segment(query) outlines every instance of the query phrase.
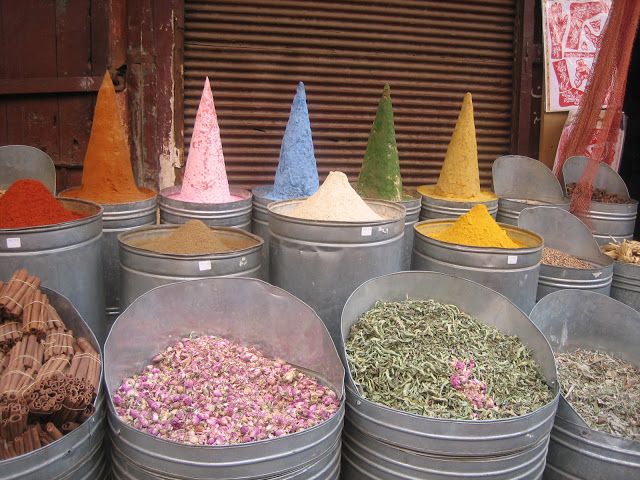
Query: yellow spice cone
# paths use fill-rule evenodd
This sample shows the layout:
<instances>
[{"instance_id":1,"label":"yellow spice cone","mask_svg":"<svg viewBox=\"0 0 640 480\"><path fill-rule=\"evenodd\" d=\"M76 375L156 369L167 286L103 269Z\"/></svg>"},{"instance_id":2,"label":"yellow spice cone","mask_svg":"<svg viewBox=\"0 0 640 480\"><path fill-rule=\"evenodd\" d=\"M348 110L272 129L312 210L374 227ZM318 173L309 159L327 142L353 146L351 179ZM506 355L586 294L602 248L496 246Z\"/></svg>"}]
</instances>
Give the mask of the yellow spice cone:
<instances>
[{"instance_id":1,"label":"yellow spice cone","mask_svg":"<svg viewBox=\"0 0 640 480\"><path fill-rule=\"evenodd\" d=\"M480 185L476 138L472 98L471 93L465 93L462 105L453 134L449 143L444 162L436 187L435 191L438 195L471 198L480 194Z\"/></svg>"}]
</instances>

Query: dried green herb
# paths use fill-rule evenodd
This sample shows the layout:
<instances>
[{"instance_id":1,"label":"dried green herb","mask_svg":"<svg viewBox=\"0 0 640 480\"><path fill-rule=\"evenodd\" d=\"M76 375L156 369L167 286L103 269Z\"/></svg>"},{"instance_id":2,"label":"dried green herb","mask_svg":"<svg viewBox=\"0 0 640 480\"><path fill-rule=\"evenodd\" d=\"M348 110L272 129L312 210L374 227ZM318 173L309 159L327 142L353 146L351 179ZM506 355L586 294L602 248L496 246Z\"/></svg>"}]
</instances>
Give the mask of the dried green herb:
<instances>
[{"instance_id":1,"label":"dried green herb","mask_svg":"<svg viewBox=\"0 0 640 480\"><path fill-rule=\"evenodd\" d=\"M515 336L506 335L462 312L455 305L444 305L434 301L407 300L399 302L378 302L353 325L346 345L349 367L365 398L398 410L427 416L452 419L496 419L517 416L532 412L549 402L553 396L528 348Z\"/></svg>"},{"instance_id":2,"label":"dried green herb","mask_svg":"<svg viewBox=\"0 0 640 480\"><path fill-rule=\"evenodd\" d=\"M559 376L563 395L592 429L635 440L640 440L640 369L626 361L611 355L601 352L578 349L574 351L556 355Z\"/></svg>"}]
</instances>

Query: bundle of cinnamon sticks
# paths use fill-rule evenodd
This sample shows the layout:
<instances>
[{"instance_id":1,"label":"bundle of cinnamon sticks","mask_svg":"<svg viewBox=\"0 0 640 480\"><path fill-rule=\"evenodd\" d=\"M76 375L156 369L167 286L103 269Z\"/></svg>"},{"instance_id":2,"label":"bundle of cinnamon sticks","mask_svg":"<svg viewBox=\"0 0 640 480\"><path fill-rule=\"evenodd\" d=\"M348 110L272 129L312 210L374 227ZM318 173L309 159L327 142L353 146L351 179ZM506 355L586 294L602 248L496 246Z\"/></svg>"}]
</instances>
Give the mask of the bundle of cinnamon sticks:
<instances>
[{"instance_id":1,"label":"bundle of cinnamon sticks","mask_svg":"<svg viewBox=\"0 0 640 480\"><path fill-rule=\"evenodd\" d=\"M16 271L8 282L0 284L0 460L6 459L29 452L54 441L72 431L89 418L95 411L94 403L98 389L101 375L101 362L99 354L84 337L76 337L68 329L45 294L40 291L40 279L23 269Z\"/></svg>"}]
</instances>

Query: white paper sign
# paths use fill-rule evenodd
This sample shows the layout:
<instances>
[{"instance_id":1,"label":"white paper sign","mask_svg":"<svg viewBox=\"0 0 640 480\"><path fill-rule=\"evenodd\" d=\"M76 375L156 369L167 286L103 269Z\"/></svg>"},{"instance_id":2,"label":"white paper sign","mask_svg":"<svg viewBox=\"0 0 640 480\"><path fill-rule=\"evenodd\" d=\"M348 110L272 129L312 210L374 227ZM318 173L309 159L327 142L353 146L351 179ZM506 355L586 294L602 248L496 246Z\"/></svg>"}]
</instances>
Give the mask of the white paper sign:
<instances>
[{"instance_id":1,"label":"white paper sign","mask_svg":"<svg viewBox=\"0 0 640 480\"><path fill-rule=\"evenodd\" d=\"M14 237L12 238L7 238L6 241L7 248L13 249L16 248L21 248L21 239L18 237Z\"/></svg>"},{"instance_id":2,"label":"white paper sign","mask_svg":"<svg viewBox=\"0 0 640 480\"><path fill-rule=\"evenodd\" d=\"M361 236L371 236L372 234L372 227L370 226L366 227L362 227L361 232Z\"/></svg>"},{"instance_id":3,"label":"white paper sign","mask_svg":"<svg viewBox=\"0 0 640 480\"><path fill-rule=\"evenodd\" d=\"M211 261L207 260L203 261L199 261L198 263L198 266L200 271L207 271L212 269Z\"/></svg>"}]
</instances>

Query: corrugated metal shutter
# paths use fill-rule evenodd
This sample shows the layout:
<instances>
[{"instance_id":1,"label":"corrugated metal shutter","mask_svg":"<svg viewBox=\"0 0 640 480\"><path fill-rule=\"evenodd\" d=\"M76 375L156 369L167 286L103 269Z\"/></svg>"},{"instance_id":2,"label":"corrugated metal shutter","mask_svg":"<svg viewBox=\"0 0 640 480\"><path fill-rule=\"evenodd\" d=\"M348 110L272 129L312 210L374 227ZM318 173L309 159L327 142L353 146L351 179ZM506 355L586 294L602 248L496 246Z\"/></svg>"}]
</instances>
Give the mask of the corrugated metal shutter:
<instances>
[{"instance_id":1,"label":"corrugated metal shutter","mask_svg":"<svg viewBox=\"0 0 640 480\"><path fill-rule=\"evenodd\" d=\"M412 1L370 1L218 0L214 2L186 0L184 45L185 143L187 147L205 74L211 76L230 182L247 186L272 180L296 82L305 81L318 165L322 174L337 168L355 178L360 167L369 131L384 82L391 83L397 136L404 182L409 186L435 182L464 92L473 92L482 180L488 185L492 160L509 150L511 131L513 44L516 0Z\"/></svg>"}]
</instances>

